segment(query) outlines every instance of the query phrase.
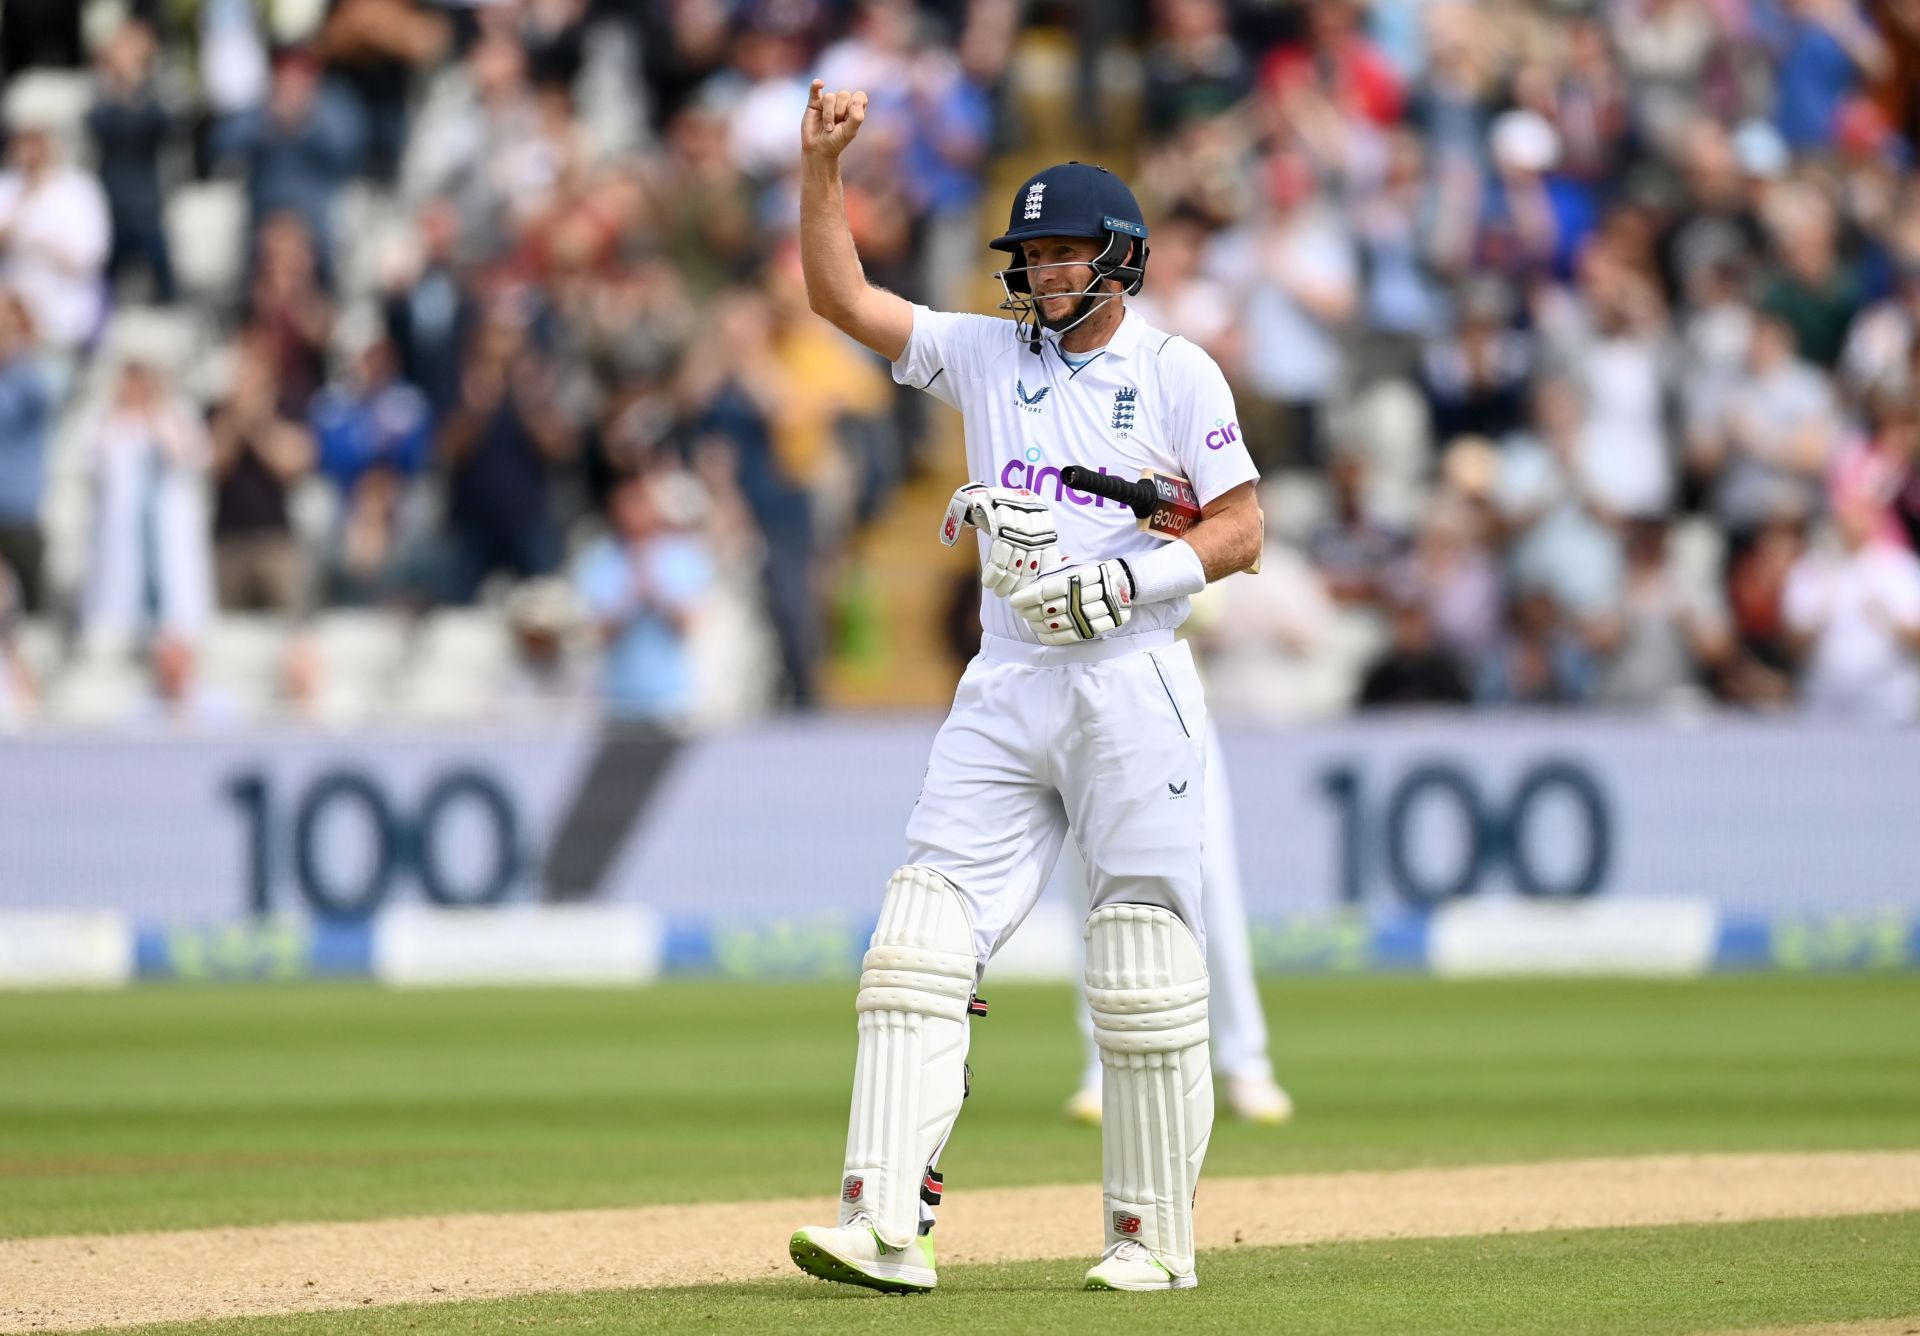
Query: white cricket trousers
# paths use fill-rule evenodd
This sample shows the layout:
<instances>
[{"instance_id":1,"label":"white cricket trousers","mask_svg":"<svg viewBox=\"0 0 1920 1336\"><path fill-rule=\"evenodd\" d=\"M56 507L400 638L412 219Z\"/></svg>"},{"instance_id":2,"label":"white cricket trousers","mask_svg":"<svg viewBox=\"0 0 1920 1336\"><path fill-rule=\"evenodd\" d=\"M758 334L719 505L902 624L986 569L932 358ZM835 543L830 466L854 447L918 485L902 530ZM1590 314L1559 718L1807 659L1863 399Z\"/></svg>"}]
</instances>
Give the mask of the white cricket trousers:
<instances>
[{"instance_id":1,"label":"white cricket trousers","mask_svg":"<svg viewBox=\"0 0 1920 1336\"><path fill-rule=\"evenodd\" d=\"M1048 882L1069 830L1085 865L1089 909L1129 902L1165 907L1185 922L1203 944L1201 868L1206 821L1207 712L1188 646L1162 629L1059 647L1039 646L988 635L959 683L951 712L936 738L921 793L906 827L907 863L929 867L952 881L967 907L981 967L1023 921Z\"/></svg>"},{"instance_id":2,"label":"white cricket trousers","mask_svg":"<svg viewBox=\"0 0 1920 1336\"><path fill-rule=\"evenodd\" d=\"M1268 1033L1255 979L1239 859L1233 797L1217 729L1210 722L1207 730L1206 827L1202 867L1202 911L1210 930L1204 946L1210 980L1209 1013L1212 1067L1223 1076L1273 1079ZM1086 1061L1082 1084L1097 1087L1101 1078L1101 1062L1083 995L1077 1003ZM1084 871L1070 847L1064 851L1062 886L1076 907L1084 898ZM1084 942L1075 934L1077 974L1084 973Z\"/></svg>"}]
</instances>

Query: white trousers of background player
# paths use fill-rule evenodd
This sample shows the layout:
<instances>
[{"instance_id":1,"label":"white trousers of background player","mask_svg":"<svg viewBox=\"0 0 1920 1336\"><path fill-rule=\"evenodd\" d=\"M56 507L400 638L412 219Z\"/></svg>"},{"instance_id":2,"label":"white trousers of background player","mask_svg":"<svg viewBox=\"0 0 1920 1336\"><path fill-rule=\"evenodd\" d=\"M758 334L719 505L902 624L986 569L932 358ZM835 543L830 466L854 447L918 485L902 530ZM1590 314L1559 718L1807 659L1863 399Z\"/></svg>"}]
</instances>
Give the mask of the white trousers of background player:
<instances>
[{"instance_id":1,"label":"white trousers of background player","mask_svg":"<svg viewBox=\"0 0 1920 1336\"><path fill-rule=\"evenodd\" d=\"M1211 986L1209 1009L1213 1067L1221 1077L1272 1080L1274 1073L1268 1050L1268 1033L1255 980L1238 855L1233 800L1217 728L1210 720L1206 729L1208 758L1205 776L1205 827L1202 867L1202 912L1208 928L1205 951ZM1084 868L1071 844L1064 850L1061 883L1073 913L1085 908ZM1078 1008L1086 1061L1082 1087L1098 1087L1101 1074L1100 1056L1094 1041L1091 1015L1082 996ZM1084 939L1075 931L1074 979L1084 975Z\"/></svg>"},{"instance_id":2,"label":"white trousers of background player","mask_svg":"<svg viewBox=\"0 0 1920 1336\"><path fill-rule=\"evenodd\" d=\"M907 824L907 864L927 867L949 879L964 901L982 966L1026 917L1050 879L1070 828L1086 866L1087 910L1118 902L1162 906L1186 923L1203 945L1201 867L1206 801L1206 710L1190 651L1168 631L1157 631L1049 648L988 635L959 683L952 709L935 741L921 794Z\"/></svg>"}]
</instances>

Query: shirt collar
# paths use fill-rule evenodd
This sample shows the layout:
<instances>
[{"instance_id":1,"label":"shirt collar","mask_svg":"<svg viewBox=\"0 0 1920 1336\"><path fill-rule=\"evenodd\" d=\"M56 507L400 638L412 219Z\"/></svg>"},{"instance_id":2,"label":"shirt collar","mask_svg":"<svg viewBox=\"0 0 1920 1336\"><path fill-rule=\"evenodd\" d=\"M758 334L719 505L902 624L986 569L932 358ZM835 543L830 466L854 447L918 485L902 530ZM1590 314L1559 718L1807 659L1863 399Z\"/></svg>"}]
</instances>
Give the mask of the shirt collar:
<instances>
[{"instance_id":1,"label":"shirt collar","mask_svg":"<svg viewBox=\"0 0 1920 1336\"><path fill-rule=\"evenodd\" d=\"M1100 350L1111 356L1122 359L1130 357L1136 349L1141 339L1145 325L1143 318L1130 308L1126 308L1122 321L1107 344Z\"/></svg>"}]
</instances>

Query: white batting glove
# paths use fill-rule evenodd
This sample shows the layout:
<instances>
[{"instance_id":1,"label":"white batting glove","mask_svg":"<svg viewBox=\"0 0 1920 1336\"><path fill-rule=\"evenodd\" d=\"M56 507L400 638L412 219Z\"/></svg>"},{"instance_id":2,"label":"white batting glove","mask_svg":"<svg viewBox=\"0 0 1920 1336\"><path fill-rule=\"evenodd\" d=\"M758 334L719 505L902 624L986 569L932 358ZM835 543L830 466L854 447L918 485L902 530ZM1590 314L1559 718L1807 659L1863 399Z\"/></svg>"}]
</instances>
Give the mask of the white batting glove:
<instances>
[{"instance_id":1,"label":"white batting glove","mask_svg":"<svg viewBox=\"0 0 1920 1336\"><path fill-rule=\"evenodd\" d=\"M1062 645L1093 639L1124 626L1130 618L1134 592L1132 578L1124 562L1117 558L1095 563L1074 565L1051 571L1018 592L1009 601L1045 645Z\"/></svg>"},{"instance_id":2,"label":"white batting glove","mask_svg":"<svg viewBox=\"0 0 1920 1336\"><path fill-rule=\"evenodd\" d=\"M1000 488L972 482L956 490L948 506L941 530L941 543L953 547L963 525L973 525L988 534L990 540L982 571L982 584L988 591L1008 596L1031 583L1042 572L1060 563L1057 533L1048 503L1027 489Z\"/></svg>"}]
</instances>

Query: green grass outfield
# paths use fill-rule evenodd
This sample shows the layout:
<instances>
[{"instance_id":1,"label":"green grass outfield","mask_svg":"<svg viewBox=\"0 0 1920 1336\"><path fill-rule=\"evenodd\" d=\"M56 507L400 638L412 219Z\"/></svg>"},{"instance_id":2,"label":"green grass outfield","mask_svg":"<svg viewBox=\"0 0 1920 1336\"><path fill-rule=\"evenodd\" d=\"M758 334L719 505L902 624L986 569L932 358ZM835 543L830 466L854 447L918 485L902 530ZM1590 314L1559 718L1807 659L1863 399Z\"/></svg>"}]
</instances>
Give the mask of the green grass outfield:
<instances>
[{"instance_id":1,"label":"green grass outfield","mask_svg":"<svg viewBox=\"0 0 1920 1336\"><path fill-rule=\"evenodd\" d=\"M853 1053L852 986L700 984L620 991L386 991L367 986L147 987L112 994L0 996L0 1236L824 1194L838 1181ZM1302 1115L1284 1134L1221 1123L1206 1167L1219 1176L1677 1151L1920 1147L1920 976L1764 976L1692 982L1439 982L1417 977L1289 981L1265 987L1277 1063ZM1068 988L991 988L992 1016L974 1026L974 1091L944 1163L951 1189L1097 1177L1098 1135L1058 1116L1081 1063Z\"/></svg>"},{"instance_id":2,"label":"green grass outfield","mask_svg":"<svg viewBox=\"0 0 1920 1336\"><path fill-rule=\"evenodd\" d=\"M639 990L390 992L366 986L146 987L120 993L0 996L0 1237L820 1194L824 1212L838 1175L853 1051L852 985L674 984ZM1207 1169L1220 1176L1674 1151L1920 1148L1920 975L1762 976L1675 983L1607 981L1442 982L1413 977L1294 980L1265 987L1276 1058L1302 1116L1284 1131L1220 1124ZM1336 1330L1663 1331L1920 1313L1920 1220L1900 1217L1236 1251L1208 1258L1202 1291L1165 1297L1201 1326ZM225 1324L237 1331L484 1330L537 1324L620 1331L650 1324L836 1331L909 1319L970 1329L1110 1326L1112 1306L1137 1299L1072 1293L1078 1265L949 1268L933 1300L876 1300L812 1282L562 1297ZM975 1092L944 1163L951 1189L1097 1177L1098 1135L1058 1116L1081 1062L1067 987L989 988L994 1012L974 1029Z\"/></svg>"}]
</instances>

